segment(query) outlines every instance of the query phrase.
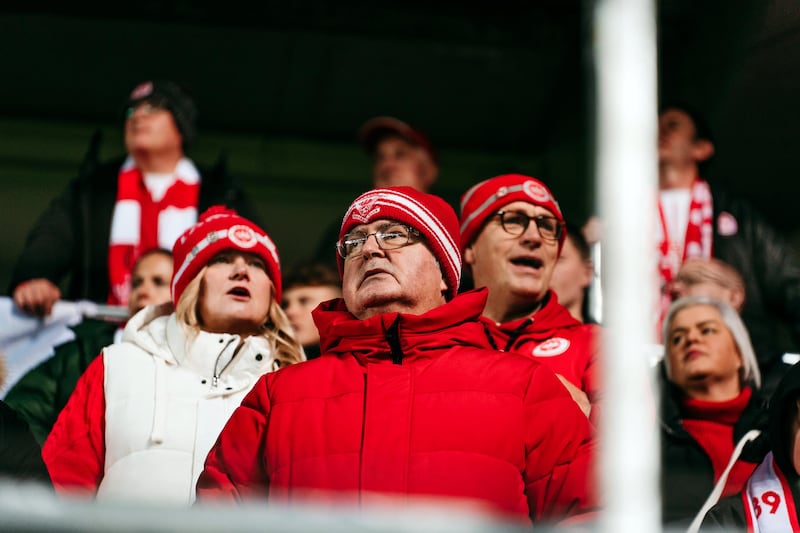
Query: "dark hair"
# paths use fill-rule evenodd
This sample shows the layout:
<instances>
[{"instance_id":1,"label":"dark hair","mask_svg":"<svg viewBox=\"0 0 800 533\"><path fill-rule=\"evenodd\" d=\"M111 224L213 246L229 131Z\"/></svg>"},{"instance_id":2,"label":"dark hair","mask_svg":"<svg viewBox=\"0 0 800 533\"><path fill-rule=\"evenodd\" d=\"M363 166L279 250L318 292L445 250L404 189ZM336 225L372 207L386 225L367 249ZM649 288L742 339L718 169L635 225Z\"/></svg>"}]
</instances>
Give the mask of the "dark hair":
<instances>
[{"instance_id":1,"label":"dark hair","mask_svg":"<svg viewBox=\"0 0 800 533\"><path fill-rule=\"evenodd\" d=\"M139 255L134 264L132 271L136 269L143 260L148 257L154 255L162 255L167 258L171 260L173 259L173 255L171 251L163 248L150 248Z\"/></svg>"},{"instance_id":2,"label":"dark hair","mask_svg":"<svg viewBox=\"0 0 800 533\"><path fill-rule=\"evenodd\" d=\"M695 128L695 140L705 140L709 142L713 145L716 145L716 140L708 122L699 109L685 102L672 101L664 104L659 108L659 117L668 110L676 110L685 113L691 120ZM713 154L703 161L698 161L697 166L702 176L713 158L714 154Z\"/></svg>"},{"instance_id":3,"label":"dark hair","mask_svg":"<svg viewBox=\"0 0 800 533\"><path fill-rule=\"evenodd\" d=\"M328 264L316 262L297 264L284 275L283 284L284 293L288 289L300 286L330 286L341 287L341 282L337 269Z\"/></svg>"},{"instance_id":4,"label":"dark hair","mask_svg":"<svg viewBox=\"0 0 800 533\"><path fill-rule=\"evenodd\" d=\"M587 261L591 260L591 253L590 248L580 228L569 221L566 221L565 229L567 238L569 238L575 247L577 249L582 260Z\"/></svg>"}]
</instances>

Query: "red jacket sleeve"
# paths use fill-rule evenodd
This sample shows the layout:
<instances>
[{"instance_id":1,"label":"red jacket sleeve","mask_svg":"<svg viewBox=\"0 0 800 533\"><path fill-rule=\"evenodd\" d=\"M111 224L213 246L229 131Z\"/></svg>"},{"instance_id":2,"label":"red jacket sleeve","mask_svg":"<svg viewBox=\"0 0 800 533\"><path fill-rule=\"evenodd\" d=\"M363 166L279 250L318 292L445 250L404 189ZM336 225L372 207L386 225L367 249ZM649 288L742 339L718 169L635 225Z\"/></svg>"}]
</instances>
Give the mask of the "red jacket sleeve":
<instances>
[{"instance_id":1,"label":"red jacket sleeve","mask_svg":"<svg viewBox=\"0 0 800 533\"><path fill-rule=\"evenodd\" d=\"M105 434L104 366L102 357L96 357L79 380L73 393L58 418L42 449L42 455L56 489L59 493L85 491L94 495L104 474L105 444L104 438Z\"/></svg>"},{"instance_id":2,"label":"red jacket sleeve","mask_svg":"<svg viewBox=\"0 0 800 533\"><path fill-rule=\"evenodd\" d=\"M262 376L232 415L206 458L205 467L199 478L197 485L197 501L240 501L266 497L269 486L269 479L266 470L264 450L266 435L266 426L270 408L267 385L270 374Z\"/></svg>"},{"instance_id":3,"label":"red jacket sleeve","mask_svg":"<svg viewBox=\"0 0 800 533\"><path fill-rule=\"evenodd\" d=\"M569 394L549 368L538 365L529 385L525 400L526 418L526 455L525 476L526 490L531 517L534 522L556 522L567 517L594 512L597 508L594 473L594 465L596 450L592 426Z\"/></svg>"}]
</instances>

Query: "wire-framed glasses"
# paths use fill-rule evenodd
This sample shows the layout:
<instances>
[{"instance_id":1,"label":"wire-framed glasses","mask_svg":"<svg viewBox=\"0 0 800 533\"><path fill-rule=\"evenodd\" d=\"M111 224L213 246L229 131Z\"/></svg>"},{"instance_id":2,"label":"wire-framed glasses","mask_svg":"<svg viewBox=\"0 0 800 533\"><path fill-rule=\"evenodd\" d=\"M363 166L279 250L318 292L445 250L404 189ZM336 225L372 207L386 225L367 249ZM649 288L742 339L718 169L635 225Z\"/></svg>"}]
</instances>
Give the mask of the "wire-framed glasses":
<instances>
[{"instance_id":1,"label":"wire-framed glasses","mask_svg":"<svg viewBox=\"0 0 800 533\"><path fill-rule=\"evenodd\" d=\"M369 237L374 236L379 247L383 250L388 250L400 248L421 241L422 237L418 230L405 225L397 224L392 224L372 233L366 233L361 231L357 231L346 234L336 245L337 251L341 257L346 259L356 257L361 251Z\"/></svg>"}]
</instances>

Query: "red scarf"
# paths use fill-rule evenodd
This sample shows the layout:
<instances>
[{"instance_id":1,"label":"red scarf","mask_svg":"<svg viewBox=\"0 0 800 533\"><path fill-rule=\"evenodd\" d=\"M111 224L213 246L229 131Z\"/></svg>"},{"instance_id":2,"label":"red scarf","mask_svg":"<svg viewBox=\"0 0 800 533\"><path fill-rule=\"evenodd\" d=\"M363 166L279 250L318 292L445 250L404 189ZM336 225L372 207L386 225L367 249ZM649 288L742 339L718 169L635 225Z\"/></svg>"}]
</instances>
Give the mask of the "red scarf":
<instances>
[{"instance_id":1,"label":"red scarf","mask_svg":"<svg viewBox=\"0 0 800 533\"><path fill-rule=\"evenodd\" d=\"M670 238L662 206L660 200L658 204L661 240L659 244L660 259L659 264L660 284L659 321L660 325L671 302L668 287L684 261L691 258L710 258L712 254L713 226L713 207L711 191L707 182L698 177L694 181L691 188L691 196L687 228L683 243Z\"/></svg>"},{"instance_id":2,"label":"red scarf","mask_svg":"<svg viewBox=\"0 0 800 533\"><path fill-rule=\"evenodd\" d=\"M109 269L110 289L108 303L112 305L127 305L130 291L130 280L133 267L140 254L154 248L171 249L177 237L197 221L200 180L200 175L193 163L186 158L181 159L176 167L175 180L166 191L162 199L156 203L145 185L143 174L136 166L132 158L128 158L120 169L116 202L112 218L109 247Z\"/></svg>"},{"instance_id":3,"label":"red scarf","mask_svg":"<svg viewBox=\"0 0 800 533\"><path fill-rule=\"evenodd\" d=\"M687 398L683 402L683 427L704 450L712 464L714 480L715 484L727 465L735 447L734 428L751 399L752 390L747 386L736 398L722 402L713 402ZM725 497L740 491L757 465L738 459L729 475L721 497Z\"/></svg>"}]
</instances>

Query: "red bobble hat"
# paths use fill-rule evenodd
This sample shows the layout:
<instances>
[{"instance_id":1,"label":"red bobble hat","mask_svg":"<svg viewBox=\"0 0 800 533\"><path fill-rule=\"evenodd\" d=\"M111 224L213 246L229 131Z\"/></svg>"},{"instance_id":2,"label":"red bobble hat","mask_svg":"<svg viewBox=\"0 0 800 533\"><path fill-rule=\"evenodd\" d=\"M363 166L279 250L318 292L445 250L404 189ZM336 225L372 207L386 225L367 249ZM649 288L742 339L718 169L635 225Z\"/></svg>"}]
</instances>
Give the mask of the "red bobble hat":
<instances>
[{"instance_id":1,"label":"red bobble hat","mask_svg":"<svg viewBox=\"0 0 800 533\"><path fill-rule=\"evenodd\" d=\"M211 207L202 214L196 224L184 232L176 241L173 248L174 271L171 286L173 303L177 305L186 286L213 257L222 251L233 250L255 254L265 262L267 273L275 288L275 299L281 301L281 281L280 264L276 246L266 233L254 223L238 215L236 211L217 204Z\"/></svg>"},{"instance_id":2,"label":"red bobble hat","mask_svg":"<svg viewBox=\"0 0 800 533\"><path fill-rule=\"evenodd\" d=\"M340 241L354 226L368 223L380 219L394 220L412 227L421 233L441 266L448 291L447 296L448 300L455 296L459 286L461 271L461 255L458 245L458 219L452 207L439 197L431 194L420 192L410 187L390 187L371 190L358 197L351 205L344 216L339 236ZM344 259L337 255L340 276L344 268Z\"/></svg>"},{"instance_id":3,"label":"red bobble hat","mask_svg":"<svg viewBox=\"0 0 800 533\"><path fill-rule=\"evenodd\" d=\"M461 238L461 250L466 249L474 240L482 228L486 219L493 215L504 206L516 201L527 202L548 209L563 224L564 219L559 206L549 189L540 181L532 177L518 174L505 174L485 180L473 186L462 196L460 204L461 214L460 224ZM560 252L567 232L562 231L558 246Z\"/></svg>"}]
</instances>

